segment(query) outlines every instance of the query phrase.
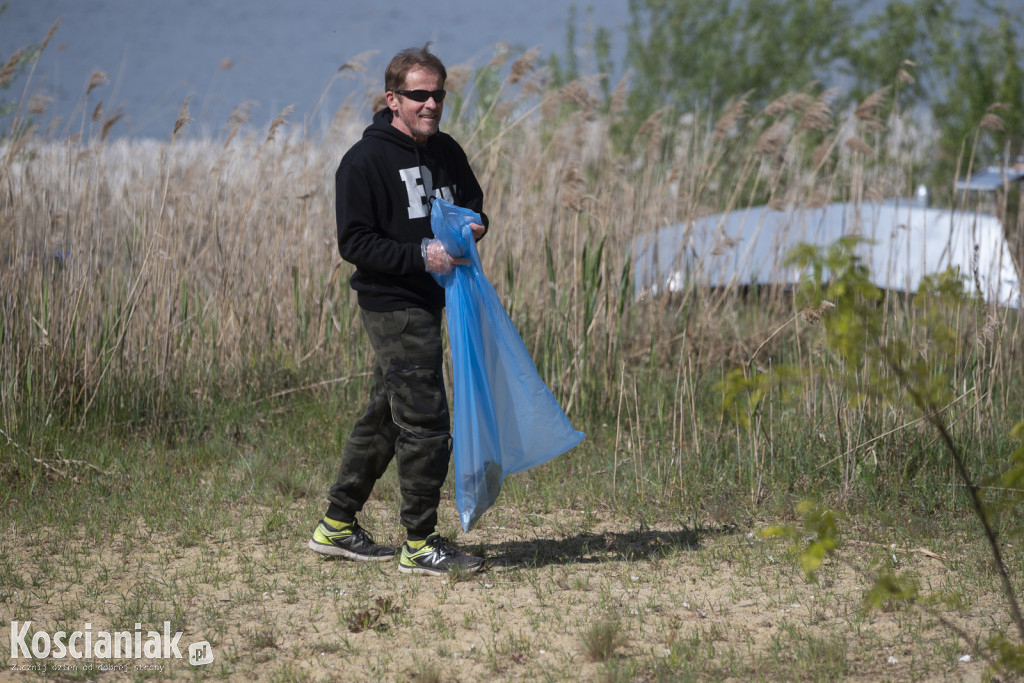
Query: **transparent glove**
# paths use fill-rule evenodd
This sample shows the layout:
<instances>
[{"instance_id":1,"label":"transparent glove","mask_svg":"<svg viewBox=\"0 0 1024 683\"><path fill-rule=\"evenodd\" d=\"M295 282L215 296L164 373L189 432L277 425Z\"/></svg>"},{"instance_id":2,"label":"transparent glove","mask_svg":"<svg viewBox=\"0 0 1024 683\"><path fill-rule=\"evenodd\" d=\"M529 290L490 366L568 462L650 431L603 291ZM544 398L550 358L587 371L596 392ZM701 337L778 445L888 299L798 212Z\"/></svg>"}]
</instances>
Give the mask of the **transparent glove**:
<instances>
[{"instance_id":1,"label":"transparent glove","mask_svg":"<svg viewBox=\"0 0 1024 683\"><path fill-rule=\"evenodd\" d=\"M457 265L464 265L469 263L468 259L460 258L453 258L445 249L439 240L435 239L424 239L421 244L421 252L426 268L427 272L441 275L449 273Z\"/></svg>"}]
</instances>

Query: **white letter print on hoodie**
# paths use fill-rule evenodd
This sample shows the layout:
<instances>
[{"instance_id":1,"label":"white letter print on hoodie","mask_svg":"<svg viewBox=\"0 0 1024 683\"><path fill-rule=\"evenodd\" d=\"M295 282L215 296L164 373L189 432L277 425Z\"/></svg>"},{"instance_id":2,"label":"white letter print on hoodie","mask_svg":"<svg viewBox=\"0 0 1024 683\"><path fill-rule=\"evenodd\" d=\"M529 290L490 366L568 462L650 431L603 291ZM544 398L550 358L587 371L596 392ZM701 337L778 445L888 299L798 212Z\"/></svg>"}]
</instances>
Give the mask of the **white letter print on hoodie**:
<instances>
[{"instance_id":1,"label":"white letter print on hoodie","mask_svg":"<svg viewBox=\"0 0 1024 683\"><path fill-rule=\"evenodd\" d=\"M429 204L425 198L432 196L454 203L452 188L446 186L434 191L431 170L425 166L400 169L399 174L406 188L408 196L408 215L410 219L421 218L428 216Z\"/></svg>"}]
</instances>

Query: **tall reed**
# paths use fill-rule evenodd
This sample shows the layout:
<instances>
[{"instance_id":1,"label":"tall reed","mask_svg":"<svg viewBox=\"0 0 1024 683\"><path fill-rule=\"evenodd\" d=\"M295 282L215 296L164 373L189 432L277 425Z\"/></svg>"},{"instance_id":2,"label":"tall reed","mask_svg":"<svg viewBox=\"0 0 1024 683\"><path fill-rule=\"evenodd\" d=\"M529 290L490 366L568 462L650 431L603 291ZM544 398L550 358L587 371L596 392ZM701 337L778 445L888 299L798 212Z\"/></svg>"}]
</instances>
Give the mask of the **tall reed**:
<instances>
[{"instance_id":1,"label":"tall reed","mask_svg":"<svg viewBox=\"0 0 1024 683\"><path fill-rule=\"evenodd\" d=\"M912 190L905 153L886 137L898 122L873 119L881 92L853 112L832 112L828 92L784 93L764 111L751 112L741 94L725 112L657 113L628 141L611 135L628 111L600 106L593 83L581 80L555 89L519 61L495 99L474 108L474 82L452 98L448 131L463 141L485 189L492 230L480 246L484 264L543 375L575 422L608 445L618 488L619 462L631 448L628 478L634 493L680 496L692 467L706 467L744 486L755 502L768 494L773 477L800 475L835 480L847 491L881 458L905 473L917 466L905 448L921 436L912 418L879 405L850 400L853 390L833 377L834 362L817 342L819 331L784 290L710 290L696 282L666 296L636 296L631 268L633 239L663 226L761 203L815 205L834 200L866 201ZM58 141L39 133L17 137L2 148L0 212L0 420L9 435L50 420L71 426L141 424L174 414L187 402L285 392L313 383L360 377L368 365L355 305L335 243L333 172L341 155L368 122L368 106L345 104L326 133L315 139L290 124L287 109L264 132L244 128L242 114L230 121L223 141L191 138L187 101L169 143L108 138L109 129ZM964 342L955 372L960 393L956 423L964 439L995 440L1021 408L1020 321L1014 310L954 311ZM723 414L721 381L734 371L749 382L741 418ZM892 298L894 317L887 334L918 336L915 308ZM779 378L757 385L781 361L803 369L799 388Z\"/></svg>"}]
</instances>

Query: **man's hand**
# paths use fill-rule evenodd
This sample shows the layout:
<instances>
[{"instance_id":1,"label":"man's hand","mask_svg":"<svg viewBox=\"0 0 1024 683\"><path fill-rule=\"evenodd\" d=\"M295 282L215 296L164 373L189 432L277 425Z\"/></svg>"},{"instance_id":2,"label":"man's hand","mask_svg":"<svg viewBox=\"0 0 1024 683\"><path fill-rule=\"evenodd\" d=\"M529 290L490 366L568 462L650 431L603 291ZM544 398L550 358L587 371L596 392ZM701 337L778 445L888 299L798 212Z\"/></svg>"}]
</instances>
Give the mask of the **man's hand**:
<instances>
[{"instance_id":1,"label":"man's hand","mask_svg":"<svg viewBox=\"0 0 1024 683\"><path fill-rule=\"evenodd\" d=\"M474 239L475 241L479 241L485 233L486 229L483 225L475 223L471 223L470 225Z\"/></svg>"},{"instance_id":2,"label":"man's hand","mask_svg":"<svg viewBox=\"0 0 1024 683\"><path fill-rule=\"evenodd\" d=\"M470 263L469 259L463 258L453 258L445 249L439 240L434 239L432 240L425 240L422 244L422 253L427 272L441 275L449 273L457 265L467 265Z\"/></svg>"}]
</instances>

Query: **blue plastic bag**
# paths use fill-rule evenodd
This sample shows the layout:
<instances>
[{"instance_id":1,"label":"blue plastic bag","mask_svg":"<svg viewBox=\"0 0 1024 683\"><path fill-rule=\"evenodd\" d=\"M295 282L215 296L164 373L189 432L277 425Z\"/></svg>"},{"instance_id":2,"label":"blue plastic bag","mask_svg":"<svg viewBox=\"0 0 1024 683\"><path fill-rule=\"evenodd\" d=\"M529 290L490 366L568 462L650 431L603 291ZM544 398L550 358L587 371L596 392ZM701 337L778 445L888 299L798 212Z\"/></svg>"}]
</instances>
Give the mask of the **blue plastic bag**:
<instances>
[{"instance_id":1,"label":"blue plastic bag","mask_svg":"<svg viewBox=\"0 0 1024 683\"><path fill-rule=\"evenodd\" d=\"M455 267L450 273L433 276L445 288L449 341L451 349L454 390L453 443L456 503L463 529L468 532L497 498L506 475L534 468L577 446L586 435L574 429L555 398L539 376L534 363L492 285L484 275L469 223L481 223L481 215L437 198L431 208L432 231L451 256L470 259L469 265Z\"/></svg>"}]
</instances>

